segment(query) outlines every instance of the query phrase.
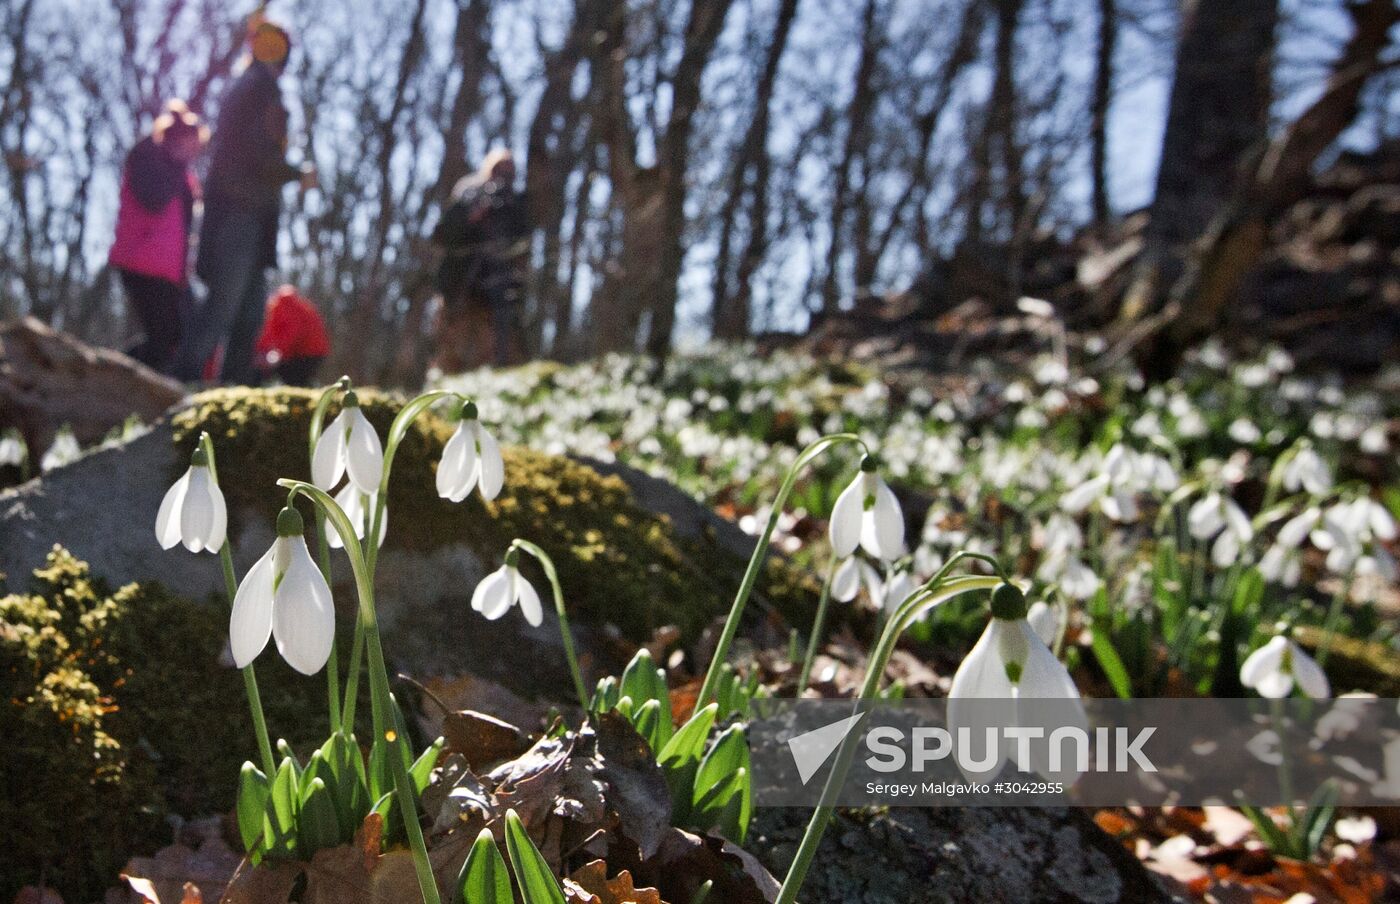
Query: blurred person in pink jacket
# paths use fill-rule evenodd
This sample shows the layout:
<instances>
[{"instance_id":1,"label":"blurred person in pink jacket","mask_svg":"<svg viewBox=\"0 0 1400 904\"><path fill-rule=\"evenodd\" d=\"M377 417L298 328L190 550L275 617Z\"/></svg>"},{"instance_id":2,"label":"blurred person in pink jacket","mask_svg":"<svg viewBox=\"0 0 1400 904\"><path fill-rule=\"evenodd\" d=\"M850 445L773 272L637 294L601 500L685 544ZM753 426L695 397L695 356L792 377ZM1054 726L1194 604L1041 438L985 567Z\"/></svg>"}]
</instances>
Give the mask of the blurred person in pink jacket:
<instances>
[{"instance_id":1,"label":"blurred person in pink jacket","mask_svg":"<svg viewBox=\"0 0 1400 904\"><path fill-rule=\"evenodd\" d=\"M154 123L150 134L130 150L123 168L114 241L109 252L109 265L117 271L143 335L141 341L129 351L133 358L158 371L168 371L182 338L190 306L188 263L194 208L200 194L199 182L189 166L208 141L208 130L181 100L172 100Z\"/></svg>"}]
</instances>

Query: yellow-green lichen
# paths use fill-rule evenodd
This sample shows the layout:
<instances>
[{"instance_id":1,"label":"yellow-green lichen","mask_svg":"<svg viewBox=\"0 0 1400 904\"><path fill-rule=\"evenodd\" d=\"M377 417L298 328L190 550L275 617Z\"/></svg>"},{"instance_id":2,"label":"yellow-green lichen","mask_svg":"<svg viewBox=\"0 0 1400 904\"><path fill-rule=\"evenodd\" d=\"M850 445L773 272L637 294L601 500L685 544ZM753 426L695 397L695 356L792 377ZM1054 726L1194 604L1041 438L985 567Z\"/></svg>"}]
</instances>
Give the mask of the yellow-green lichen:
<instances>
[{"instance_id":1,"label":"yellow-green lichen","mask_svg":"<svg viewBox=\"0 0 1400 904\"><path fill-rule=\"evenodd\" d=\"M614 624L633 640L645 640L655 628L674 624L692 639L705 624L728 608L744 563L709 544L678 537L668 520L640 508L623 479L603 476L581 462L519 448L505 448L507 486L495 502L487 504L474 495L457 505L437 497L433 477L442 446L454 427L432 412L422 415L405 438L394 461L388 504L391 515L388 545L423 550L461 541L490 561L501 555L514 537L526 538L540 545L556 562L571 616ZM286 495L275 486L279 477L307 478L309 472L307 431L317 393L311 391L230 389L203 393L173 419L182 462L203 429L213 437L221 478L232 511L252 511L270 520ZM780 563L770 565L758 593L790 616L808 617L817 587L805 575ZM403 401L372 390L357 392L363 411L382 437Z\"/></svg>"},{"instance_id":2,"label":"yellow-green lichen","mask_svg":"<svg viewBox=\"0 0 1400 904\"><path fill-rule=\"evenodd\" d=\"M30 591L0 597L0 737L4 738L0 824L0 900L8 900L23 885L43 880L70 900L96 900L131 854L148 853L170 841L166 814L192 816L226 812L232 804L239 766L253 754L251 724L238 671L217 664L227 628L227 611L174 597L155 585L130 585L110 593L83 563L59 547L34 574ZM258 670L272 731L298 744L307 745L325 728L321 691L272 657L263 657Z\"/></svg>"}]
</instances>

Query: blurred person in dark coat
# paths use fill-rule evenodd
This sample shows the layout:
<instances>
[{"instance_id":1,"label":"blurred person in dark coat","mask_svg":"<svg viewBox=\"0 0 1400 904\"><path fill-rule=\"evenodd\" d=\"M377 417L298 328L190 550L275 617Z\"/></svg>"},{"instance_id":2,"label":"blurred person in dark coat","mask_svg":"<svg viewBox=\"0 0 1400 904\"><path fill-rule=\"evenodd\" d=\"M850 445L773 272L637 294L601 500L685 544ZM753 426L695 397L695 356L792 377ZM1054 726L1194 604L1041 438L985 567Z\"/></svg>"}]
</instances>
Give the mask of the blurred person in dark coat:
<instances>
[{"instance_id":1,"label":"blurred person in dark coat","mask_svg":"<svg viewBox=\"0 0 1400 904\"><path fill-rule=\"evenodd\" d=\"M187 381L199 380L204 365L222 342L224 348L220 378L223 383L255 383L254 346L262 325L266 295L265 270L276 265L276 244L284 185L299 180L303 191L316 185L314 168L298 167L285 160L288 116L277 82L286 66L292 45L287 31L257 15L250 23L251 60L223 98L214 132L196 271L209 290L177 357L173 375Z\"/></svg>"},{"instance_id":2,"label":"blurred person in dark coat","mask_svg":"<svg viewBox=\"0 0 1400 904\"><path fill-rule=\"evenodd\" d=\"M487 155L476 173L460 181L430 240L443 252L437 280L442 304L438 319L434 366L447 373L485 364L504 366L520 363L526 358L522 320L524 269L528 253L530 227L523 194L514 188L516 170L513 157L507 149L497 149Z\"/></svg>"}]
</instances>

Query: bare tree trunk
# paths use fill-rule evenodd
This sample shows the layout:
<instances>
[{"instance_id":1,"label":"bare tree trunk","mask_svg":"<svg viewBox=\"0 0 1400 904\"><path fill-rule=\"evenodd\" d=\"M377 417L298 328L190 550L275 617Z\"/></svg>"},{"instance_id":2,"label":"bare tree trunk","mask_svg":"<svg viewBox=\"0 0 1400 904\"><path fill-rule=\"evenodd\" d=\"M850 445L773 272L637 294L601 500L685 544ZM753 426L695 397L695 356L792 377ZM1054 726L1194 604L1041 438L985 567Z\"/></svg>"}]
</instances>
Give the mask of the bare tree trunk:
<instances>
[{"instance_id":1,"label":"bare tree trunk","mask_svg":"<svg viewBox=\"0 0 1400 904\"><path fill-rule=\"evenodd\" d=\"M693 0L686 28L682 56L672 79L672 105L661 147L664 161L660 171L663 233L661 243L657 289L645 348L651 355L659 357L669 352L672 342L680 278L685 248L685 205L690 137L695 113L700 103L702 77L733 0Z\"/></svg>"},{"instance_id":2,"label":"bare tree trunk","mask_svg":"<svg viewBox=\"0 0 1400 904\"><path fill-rule=\"evenodd\" d=\"M1233 192L1248 154L1266 140L1272 81L1271 72L1279 0L1234 0L1228 4L1203 0L1186 0L1167 122L1144 254L1120 315L1125 324L1160 311L1173 284L1181 277L1191 242L1199 237Z\"/></svg>"},{"instance_id":3,"label":"bare tree trunk","mask_svg":"<svg viewBox=\"0 0 1400 904\"><path fill-rule=\"evenodd\" d=\"M739 284L731 289L730 276L731 245L735 221L746 196L751 198L748 214L750 239L744 251L740 266L741 272L755 252L761 259L767 218L767 200L770 159L767 146L771 104L780 64L798 8L799 0L782 0L777 11L773 32L755 91L753 114L740 146L732 171L729 190L720 213L720 233L714 274L712 320L715 336L732 340L748 335L750 316L748 302L751 293L745 283L753 274L740 274ZM758 232L758 244L752 238Z\"/></svg>"},{"instance_id":4,"label":"bare tree trunk","mask_svg":"<svg viewBox=\"0 0 1400 904\"><path fill-rule=\"evenodd\" d=\"M1196 253L1188 260L1183 275L1171 289L1164 334L1147 347L1147 370L1156 376L1172 373L1184 349L1218 327L1245 274L1255 265L1264 250L1268 226L1273 219L1306 194L1312 184L1311 169L1318 158L1355 121L1360 109L1360 98L1367 81L1384 67L1383 55L1389 44L1389 32L1400 20L1400 10L1392 0L1360 0L1346 7L1355 30L1335 64L1321 96L1265 149L1256 168L1246 176L1200 240Z\"/></svg>"},{"instance_id":5,"label":"bare tree trunk","mask_svg":"<svg viewBox=\"0 0 1400 904\"><path fill-rule=\"evenodd\" d=\"M408 86L424 53L423 23L428 0L418 0L409 24L409 30L399 62L390 109L378 125L376 172L379 186L378 211L368 252L369 268L351 317L351 336L360 337L359 345L342 342L335 373L348 373L360 379L374 376L379 365L374 361L365 361L367 348L363 338L375 335L375 326L381 322L383 257L395 211L391 167L397 129L408 100Z\"/></svg>"},{"instance_id":6,"label":"bare tree trunk","mask_svg":"<svg viewBox=\"0 0 1400 904\"><path fill-rule=\"evenodd\" d=\"M847 129L842 154L836 169L834 193L828 225L829 237L821 295L821 310L828 314L835 312L839 303L839 266L844 247L845 224L851 189L852 172L868 144L867 129L876 98L874 79L883 42L881 32L878 0L866 0L862 18L861 49L855 77L852 97L847 109Z\"/></svg>"},{"instance_id":7,"label":"bare tree trunk","mask_svg":"<svg viewBox=\"0 0 1400 904\"><path fill-rule=\"evenodd\" d=\"M1111 218L1107 179L1107 122L1112 99L1114 80L1113 65L1118 31L1117 0L1098 0L1099 17L1094 79L1090 113L1091 118L1090 137L1093 218L1095 227L1101 231Z\"/></svg>"}]
</instances>

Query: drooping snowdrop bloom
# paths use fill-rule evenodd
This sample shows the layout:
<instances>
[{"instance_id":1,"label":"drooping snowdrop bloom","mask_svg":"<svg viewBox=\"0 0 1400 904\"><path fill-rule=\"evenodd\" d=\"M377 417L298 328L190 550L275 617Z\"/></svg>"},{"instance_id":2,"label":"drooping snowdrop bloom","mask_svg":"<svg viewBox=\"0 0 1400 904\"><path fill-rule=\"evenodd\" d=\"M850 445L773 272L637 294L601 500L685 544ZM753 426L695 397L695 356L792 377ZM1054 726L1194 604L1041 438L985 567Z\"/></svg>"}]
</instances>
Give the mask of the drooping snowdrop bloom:
<instances>
[{"instance_id":1,"label":"drooping snowdrop bloom","mask_svg":"<svg viewBox=\"0 0 1400 904\"><path fill-rule=\"evenodd\" d=\"M1301 489L1314 496L1322 496L1331 491L1333 484L1333 475L1325 460L1307 443L1297 449L1283 469L1281 479L1284 488L1290 492L1297 492Z\"/></svg>"},{"instance_id":2,"label":"drooping snowdrop bloom","mask_svg":"<svg viewBox=\"0 0 1400 904\"><path fill-rule=\"evenodd\" d=\"M367 521L373 517L378 497L377 493L366 495L352 482L348 482L334 497L354 527L357 539L363 540L367 532ZM382 548L387 531L389 516L387 503L380 515L380 528L377 539L377 545ZM338 531L330 530L327 537L330 548L337 549L343 548L343 541Z\"/></svg>"},{"instance_id":3,"label":"drooping snowdrop bloom","mask_svg":"<svg viewBox=\"0 0 1400 904\"><path fill-rule=\"evenodd\" d=\"M1211 552L1212 561L1218 568L1226 568L1236 563L1245 545L1252 541L1255 534L1249 518L1234 500L1216 491L1211 491L1194 503L1188 511L1187 523L1190 534L1198 540L1204 541L1214 539Z\"/></svg>"},{"instance_id":4,"label":"drooping snowdrop bloom","mask_svg":"<svg viewBox=\"0 0 1400 904\"><path fill-rule=\"evenodd\" d=\"M1079 600L1087 600L1096 593L1101 583L1098 575L1083 562L1081 554L1084 543L1083 533L1074 520L1059 512L1052 514L1038 532L1043 557L1036 576L1046 583L1056 584L1068 597Z\"/></svg>"},{"instance_id":5,"label":"drooping snowdrop bloom","mask_svg":"<svg viewBox=\"0 0 1400 904\"><path fill-rule=\"evenodd\" d=\"M839 602L852 602L857 596L862 586L866 587L872 599L880 599L882 580L878 571L868 562L858 555L852 555L844 560L838 567L832 579L831 596Z\"/></svg>"},{"instance_id":6,"label":"drooping snowdrop bloom","mask_svg":"<svg viewBox=\"0 0 1400 904\"><path fill-rule=\"evenodd\" d=\"M227 512L224 496L209 470L207 455L202 447L197 447L191 458L190 468L167 490L158 511L155 526L156 537L164 550L181 543L191 552L219 552L225 541L227 522Z\"/></svg>"},{"instance_id":7,"label":"drooping snowdrop bloom","mask_svg":"<svg viewBox=\"0 0 1400 904\"><path fill-rule=\"evenodd\" d=\"M235 595L230 624L230 647L236 666L244 668L264 649L270 636L274 637L280 654L295 670L308 675L315 674L326 664L333 646L335 623L331 590L308 550L303 534L303 520L294 508L283 508L277 519L277 538L269 550L246 574Z\"/></svg>"},{"instance_id":8,"label":"drooping snowdrop bloom","mask_svg":"<svg viewBox=\"0 0 1400 904\"><path fill-rule=\"evenodd\" d=\"M492 501L499 493L504 483L504 464L498 443L492 434L479 423L477 405L468 401L462 408L456 430L445 446L435 479L438 495L453 502L461 502L478 485L484 501Z\"/></svg>"},{"instance_id":9,"label":"drooping snowdrop bloom","mask_svg":"<svg viewBox=\"0 0 1400 904\"><path fill-rule=\"evenodd\" d=\"M1290 695L1295 685L1306 695L1314 699L1327 699L1330 695L1330 686L1324 670L1288 636L1278 635L1249 655L1241 666L1240 682L1268 699L1281 699Z\"/></svg>"},{"instance_id":10,"label":"drooping snowdrop bloom","mask_svg":"<svg viewBox=\"0 0 1400 904\"><path fill-rule=\"evenodd\" d=\"M1070 514L1078 514L1096 506L1106 516L1116 522L1134 522L1140 514L1135 495L1144 487L1136 453L1122 444L1115 444L1105 455L1096 475L1085 480L1067 491L1060 500L1061 509Z\"/></svg>"},{"instance_id":11,"label":"drooping snowdrop bloom","mask_svg":"<svg viewBox=\"0 0 1400 904\"><path fill-rule=\"evenodd\" d=\"M981 730L998 727L994 723L1034 726L1047 719L1057 724L1087 725L1081 697L1069 673L1030 623L1027 602L1019 589L1010 584L1002 584L993 592L989 625L954 675L949 692L948 724L956 739L963 727L980 740ZM1045 773L1045 762L1020 762L1013 748L999 743L994 759L974 764L958 759L959 768L969 777L994 776L1009 759L1017 759L1020 767ZM1001 703L973 703L969 701L997 701Z\"/></svg>"},{"instance_id":12,"label":"drooping snowdrop bloom","mask_svg":"<svg viewBox=\"0 0 1400 904\"><path fill-rule=\"evenodd\" d=\"M877 601L886 616L892 615L905 600L918 589L919 584L907 561L900 561L891 566L881 587Z\"/></svg>"},{"instance_id":13,"label":"drooping snowdrop bloom","mask_svg":"<svg viewBox=\"0 0 1400 904\"><path fill-rule=\"evenodd\" d=\"M27 456L27 451L23 440L16 431L8 431L0 437L0 466L19 466L23 464Z\"/></svg>"},{"instance_id":14,"label":"drooping snowdrop bloom","mask_svg":"<svg viewBox=\"0 0 1400 904\"><path fill-rule=\"evenodd\" d=\"M383 474L384 454L380 439L361 409L356 395L352 390L344 394L341 411L317 440L312 461L312 475L315 486L327 491L335 489L347 471L351 482L361 493L370 494L377 491Z\"/></svg>"},{"instance_id":15,"label":"drooping snowdrop bloom","mask_svg":"<svg viewBox=\"0 0 1400 904\"><path fill-rule=\"evenodd\" d=\"M1317 526L1322 516L1321 509L1310 507L1287 521L1279 531L1274 543L1259 560L1259 570L1266 580L1288 587L1296 587L1301 577L1301 559L1300 548Z\"/></svg>"},{"instance_id":16,"label":"drooping snowdrop bloom","mask_svg":"<svg viewBox=\"0 0 1400 904\"><path fill-rule=\"evenodd\" d=\"M58 432L54 439L52 444L42 457L40 463L41 471L47 472L68 464L77 459L81 454L81 447L71 430L65 427Z\"/></svg>"},{"instance_id":17,"label":"drooping snowdrop bloom","mask_svg":"<svg viewBox=\"0 0 1400 904\"><path fill-rule=\"evenodd\" d=\"M1323 513L1320 527L1312 532L1312 542L1327 553L1326 566L1335 574L1347 574L1354 570L1359 574L1374 574L1387 581L1394 581L1397 576L1396 563L1382 543L1396 539L1397 531L1395 521L1387 509L1367 496L1361 496L1348 502L1336 502Z\"/></svg>"},{"instance_id":18,"label":"drooping snowdrop bloom","mask_svg":"<svg viewBox=\"0 0 1400 904\"><path fill-rule=\"evenodd\" d=\"M472 608L491 621L501 617L514 605L518 604L527 622L537 628L542 622L542 610L540 598L536 590L518 571L518 552L513 549L507 553L503 566L489 575L478 584L472 596Z\"/></svg>"},{"instance_id":19,"label":"drooping snowdrop bloom","mask_svg":"<svg viewBox=\"0 0 1400 904\"><path fill-rule=\"evenodd\" d=\"M873 455L867 455L862 460L859 473L838 498L833 509L829 528L830 540L834 553L840 557L851 556L859 546L878 559L889 561L904 555L904 520L901 507L893 492L876 472L878 461Z\"/></svg>"}]
</instances>

